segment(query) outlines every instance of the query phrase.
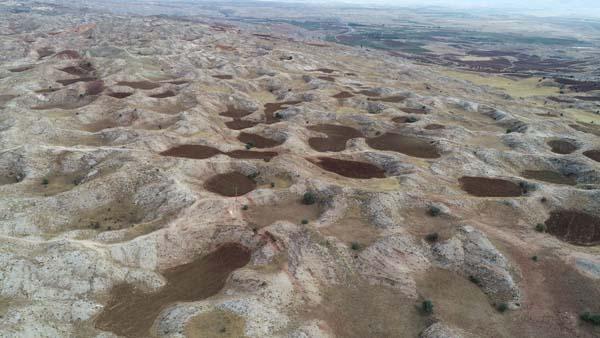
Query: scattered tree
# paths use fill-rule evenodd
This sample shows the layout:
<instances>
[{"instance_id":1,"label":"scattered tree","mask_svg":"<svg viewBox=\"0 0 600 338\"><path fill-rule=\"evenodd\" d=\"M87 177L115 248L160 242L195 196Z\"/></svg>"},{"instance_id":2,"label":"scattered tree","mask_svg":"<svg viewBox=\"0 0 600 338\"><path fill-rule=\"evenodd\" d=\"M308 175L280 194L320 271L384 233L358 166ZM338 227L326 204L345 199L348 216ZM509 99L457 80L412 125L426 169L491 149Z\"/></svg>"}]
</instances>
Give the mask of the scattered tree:
<instances>
[{"instance_id":1,"label":"scattered tree","mask_svg":"<svg viewBox=\"0 0 600 338\"><path fill-rule=\"evenodd\" d=\"M316 203L316 197L313 193L309 192L306 192L303 196L302 203L306 205L312 205L312 204Z\"/></svg>"},{"instance_id":2,"label":"scattered tree","mask_svg":"<svg viewBox=\"0 0 600 338\"><path fill-rule=\"evenodd\" d=\"M538 232L542 232L540 233L546 232L547 228L545 224L541 223L537 223L535 227L535 230Z\"/></svg>"},{"instance_id":3,"label":"scattered tree","mask_svg":"<svg viewBox=\"0 0 600 338\"><path fill-rule=\"evenodd\" d=\"M433 313L434 306L431 300L424 300L421 305L421 310L424 314L429 315Z\"/></svg>"}]
</instances>

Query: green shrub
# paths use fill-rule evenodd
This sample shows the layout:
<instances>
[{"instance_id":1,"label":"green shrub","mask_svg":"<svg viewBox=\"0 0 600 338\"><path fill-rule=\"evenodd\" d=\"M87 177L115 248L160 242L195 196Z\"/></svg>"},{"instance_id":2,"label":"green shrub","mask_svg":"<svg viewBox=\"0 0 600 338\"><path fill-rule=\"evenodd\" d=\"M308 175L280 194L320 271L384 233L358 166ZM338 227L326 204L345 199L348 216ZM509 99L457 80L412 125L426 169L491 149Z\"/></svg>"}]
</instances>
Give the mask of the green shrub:
<instances>
[{"instance_id":1,"label":"green shrub","mask_svg":"<svg viewBox=\"0 0 600 338\"><path fill-rule=\"evenodd\" d=\"M361 245L357 242L351 242L351 249L355 251L357 251L361 249Z\"/></svg>"},{"instance_id":2,"label":"green shrub","mask_svg":"<svg viewBox=\"0 0 600 338\"><path fill-rule=\"evenodd\" d=\"M472 275L470 275L469 278L470 281L475 284L479 286L480 284L481 286L481 282L480 279Z\"/></svg>"},{"instance_id":3,"label":"green shrub","mask_svg":"<svg viewBox=\"0 0 600 338\"><path fill-rule=\"evenodd\" d=\"M436 242L439 238L439 234L436 232L428 234L425 238L427 242Z\"/></svg>"},{"instance_id":4,"label":"green shrub","mask_svg":"<svg viewBox=\"0 0 600 338\"><path fill-rule=\"evenodd\" d=\"M275 188L275 183L273 182L270 183L271 188Z\"/></svg>"},{"instance_id":5,"label":"green shrub","mask_svg":"<svg viewBox=\"0 0 600 338\"><path fill-rule=\"evenodd\" d=\"M304 225L309 223L310 222L306 219L303 219L301 222L301 224L305 224Z\"/></svg>"},{"instance_id":6,"label":"green shrub","mask_svg":"<svg viewBox=\"0 0 600 338\"><path fill-rule=\"evenodd\" d=\"M596 326L600 326L600 313L597 313L585 312L580 315L580 319L591 324Z\"/></svg>"},{"instance_id":7,"label":"green shrub","mask_svg":"<svg viewBox=\"0 0 600 338\"><path fill-rule=\"evenodd\" d=\"M535 255L531 257L532 260L536 262L538 261L538 257L539 256Z\"/></svg>"},{"instance_id":8,"label":"green shrub","mask_svg":"<svg viewBox=\"0 0 600 338\"><path fill-rule=\"evenodd\" d=\"M307 192L303 195L302 202L303 204L307 205L311 205L315 203L316 203L316 197L313 193L309 192Z\"/></svg>"},{"instance_id":9,"label":"green shrub","mask_svg":"<svg viewBox=\"0 0 600 338\"><path fill-rule=\"evenodd\" d=\"M421 305L421 310L424 314L429 315L433 313L434 306L433 305L432 301L428 300L424 300Z\"/></svg>"},{"instance_id":10,"label":"green shrub","mask_svg":"<svg viewBox=\"0 0 600 338\"><path fill-rule=\"evenodd\" d=\"M248 205L243 205L242 208L242 210L248 210L249 209Z\"/></svg>"},{"instance_id":11,"label":"green shrub","mask_svg":"<svg viewBox=\"0 0 600 338\"><path fill-rule=\"evenodd\" d=\"M546 232L547 228L545 224L541 223L537 223L539 224L536 224L535 229L537 232Z\"/></svg>"},{"instance_id":12,"label":"green shrub","mask_svg":"<svg viewBox=\"0 0 600 338\"><path fill-rule=\"evenodd\" d=\"M430 206L428 210L429 215L435 217L441 214L441 209L439 207L435 206Z\"/></svg>"},{"instance_id":13,"label":"green shrub","mask_svg":"<svg viewBox=\"0 0 600 338\"><path fill-rule=\"evenodd\" d=\"M497 305L497 310L502 313L508 310L508 305L505 303L501 303Z\"/></svg>"},{"instance_id":14,"label":"green shrub","mask_svg":"<svg viewBox=\"0 0 600 338\"><path fill-rule=\"evenodd\" d=\"M413 116L409 116L408 118L407 116L406 122L409 123L413 123L418 121L418 119L417 118Z\"/></svg>"},{"instance_id":15,"label":"green shrub","mask_svg":"<svg viewBox=\"0 0 600 338\"><path fill-rule=\"evenodd\" d=\"M250 149L254 147L254 144L250 142L248 142L247 144L246 142L245 148L249 150Z\"/></svg>"},{"instance_id":16,"label":"green shrub","mask_svg":"<svg viewBox=\"0 0 600 338\"><path fill-rule=\"evenodd\" d=\"M49 180L46 178L45 177L42 181L42 185L46 185L45 186L49 184Z\"/></svg>"}]
</instances>

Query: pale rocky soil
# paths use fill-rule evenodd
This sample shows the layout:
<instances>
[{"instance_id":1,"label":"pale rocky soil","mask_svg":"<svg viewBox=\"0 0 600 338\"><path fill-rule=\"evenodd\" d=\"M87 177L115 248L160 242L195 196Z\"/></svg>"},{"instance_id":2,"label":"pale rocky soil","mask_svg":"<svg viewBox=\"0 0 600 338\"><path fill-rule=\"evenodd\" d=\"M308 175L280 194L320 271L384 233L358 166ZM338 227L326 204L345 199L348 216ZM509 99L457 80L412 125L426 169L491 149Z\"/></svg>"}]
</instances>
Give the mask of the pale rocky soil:
<instances>
[{"instance_id":1,"label":"pale rocky soil","mask_svg":"<svg viewBox=\"0 0 600 338\"><path fill-rule=\"evenodd\" d=\"M572 129L573 115L548 118L535 114L562 111L559 104L542 107L545 97L512 98L501 92L443 75L440 68L414 64L381 53L331 45L320 46L259 36L235 29L164 19L73 13L39 14L51 8L40 8L33 13L0 15L0 275L0 336L12 337L113 336L96 328L96 320L109 302L112 287L126 282L152 294L168 282L161 272L201 258L224 243L240 243L251 250L250 263L230 274L220 292L206 299L165 304L150 331L139 336L358 337L594 337L600 331L578 320L580 311L600 311L600 253L598 245L576 246L533 228L547 219L551 211L569 209L600 216L600 165L582 152L600 148L599 136ZM160 156L161 152L180 144L202 144L226 152L245 149L238 132L224 126L229 119L218 115L230 106L254 112L243 119L263 123L265 103L302 101L282 107L274 124L261 123L243 131L286 142L266 150L280 153L271 160L239 159L220 153L206 160ZM369 138L392 131L431 141L441 156L427 159L370 148L364 138L349 139L345 151L321 153L311 149L307 139L324 135L306 128L319 123L352 126ZM516 197L475 197L460 189L461 176L496 177L522 184L528 192ZM384 170L386 178L354 179L326 171L306 160L322 156L365 162ZM254 178L256 189L240 197L224 197L203 188L211 176L234 171ZM244 205L290 208L289 218L256 227L245 215ZM549 170L576 177L576 185L559 185L520 177L523 170ZM554 154L546 142L553 139L568 139L577 149L569 154ZM307 190L316 196L318 209L293 209ZM423 299L432 299L435 313L427 317L417 310ZM400 102L377 101L377 97L357 93L366 89L385 97L406 97ZM150 81L156 88L138 89L123 85L122 81ZM59 70L71 66L90 67L94 69L83 76ZM55 81L86 76L100 80L61 85ZM393 123L392 118L413 115L420 120L409 124ZM428 114L407 114L401 108L424 108ZM63 50L75 50L82 58L56 55ZM341 91L356 93L350 99L331 98ZM432 205L440 209L438 217L427 214ZM507 303L509 310L501 314L494 307ZM110 97L109 93L132 93L126 98ZM433 232L440 234L436 242L425 240ZM425 129L433 123L444 125L445 129ZM231 75L232 79L217 79L213 75Z\"/></svg>"}]
</instances>

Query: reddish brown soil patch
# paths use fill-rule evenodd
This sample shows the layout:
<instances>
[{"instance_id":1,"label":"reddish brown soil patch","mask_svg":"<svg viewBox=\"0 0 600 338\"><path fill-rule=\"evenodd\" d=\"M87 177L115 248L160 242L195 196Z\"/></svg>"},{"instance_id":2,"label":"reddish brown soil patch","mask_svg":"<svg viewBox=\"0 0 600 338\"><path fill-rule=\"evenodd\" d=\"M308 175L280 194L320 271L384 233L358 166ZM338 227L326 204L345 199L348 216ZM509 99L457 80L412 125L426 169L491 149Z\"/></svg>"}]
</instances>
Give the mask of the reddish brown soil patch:
<instances>
[{"instance_id":1,"label":"reddish brown soil patch","mask_svg":"<svg viewBox=\"0 0 600 338\"><path fill-rule=\"evenodd\" d=\"M553 211L548 219L545 223L547 227L547 232L564 241L576 245L581 245L585 246L590 245L596 245L600 244L600 218L583 212L570 210L565 210L561 211Z\"/></svg>"},{"instance_id":2,"label":"reddish brown soil patch","mask_svg":"<svg viewBox=\"0 0 600 338\"><path fill-rule=\"evenodd\" d=\"M410 156L430 159L437 158L441 156L437 148L429 141L416 137L403 135L392 133L386 133L377 137L366 139L367 144L372 148L379 150L399 152Z\"/></svg>"},{"instance_id":3,"label":"reddish brown soil patch","mask_svg":"<svg viewBox=\"0 0 600 338\"><path fill-rule=\"evenodd\" d=\"M418 121L419 120L411 116L400 116L392 119L392 122L399 123L413 123Z\"/></svg>"},{"instance_id":4,"label":"reddish brown soil patch","mask_svg":"<svg viewBox=\"0 0 600 338\"><path fill-rule=\"evenodd\" d=\"M436 124L430 124L426 126L425 125L424 129L429 130L436 130L445 129L445 127L444 125Z\"/></svg>"},{"instance_id":5,"label":"reddish brown soil patch","mask_svg":"<svg viewBox=\"0 0 600 338\"><path fill-rule=\"evenodd\" d=\"M600 150L591 150L583 152L583 155L595 161L600 162Z\"/></svg>"},{"instance_id":6,"label":"reddish brown soil patch","mask_svg":"<svg viewBox=\"0 0 600 338\"><path fill-rule=\"evenodd\" d=\"M319 125L309 126L308 129L327 134L327 138L319 137L315 137L309 138L308 142L311 148L320 152L324 152L331 151L335 152L342 151L346 148L346 144L349 139L363 137L363 134L359 131L351 127L338 125L324 124Z\"/></svg>"},{"instance_id":7,"label":"reddish brown soil patch","mask_svg":"<svg viewBox=\"0 0 600 338\"><path fill-rule=\"evenodd\" d=\"M165 98L172 97L176 95L176 93L170 90L168 90L162 93L151 95L148 97L155 98Z\"/></svg>"},{"instance_id":8,"label":"reddish brown soil patch","mask_svg":"<svg viewBox=\"0 0 600 338\"><path fill-rule=\"evenodd\" d=\"M61 71L65 72L69 74L78 76L82 76L86 75L95 70L92 64L88 62L86 63L82 63L76 66L70 66L59 69Z\"/></svg>"},{"instance_id":9,"label":"reddish brown soil patch","mask_svg":"<svg viewBox=\"0 0 600 338\"><path fill-rule=\"evenodd\" d=\"M54 54L54 50L52 48L48 47L44 47L35 51L38 53L39 59L41 59L51 55Z\"/></svg>"},{"instance_id":10,"label":"reddish brown soil patch","mask_svg":"<svg viewBox=\"0 0 600 338\"><path fill-rule=\"evenodd\" d=\"M361 90L356 93L361 94L365 96L372 97L379 97L380 95L380 94L371 90Z\"/></svg>"},{"instance_id":11,"label":"reddish brown soil patch","mask_svg":"<svg viewBox=\"0 0 600 338\"><path fill-rule=\"evenodd\" d=\"M23 72L29 70L33 68L33 66L27 65L29 66L24 66L11 69L9 69L9 71L15 73L19 72Z\"/></svg>"},{"instance_id":12,"label":"reddish brown soil patch","mask_svg":"<svg viewBox=\"0 0 600 338\"><path fill-rule=\"evenodd\" d=\"M403 101L408 97L402 96L389 96L391 97L377 98L368 98L368 100L375 101L387 102L392 103L398 103Z\"/></svg>"},{"instance_id":13,"label":"reddish brown soil patch","mask_svg":"<svg viewBox=\"0 0 600 338\"><path fill-rule=\"evenodd\" d=\"M105 94L112 97L121 99L124 98L131 96L134 93L130 92L112 92Z\"/></svg>"},{"instance_id":14,"label":"reddish brown soil patch","mask_svg":"<svg viewBox=\"0 0 600 338\"><path fill-rule=\"evenodd\" d=\"M186 80L175 80L173 81L168 81L164 83L167 83L177 85L189 84L188 83L190 82Z\"/></svg>"},{"instance_id":15,"label":"reddish brown soil patch","mask_svg":"<svg viewBox=\"0 0 600 338\"><path fill-rule=\"evenodd\" d=\"M174 147L160 153L160 155L174 157L179 157L195 159L204 159L209 158L222 153L221 151L215 148L209 146L201 145L181 145Z\"/></svg>"},{"instance_id":16,"label":"reddish brown soil patch","mask_svg":"<svg viewBox=\"0 0 600 338\"><path fill-rule=\"evenodd\" d=\"M334 72L335 72L335 70L327 68L317 68L319 69L315 69L314 71L330 74Z\"/></svg>"},{"instance_id":17,"label":"reddish brown soil patch","mask_svg":"<svg viewBox=\"0 0 600 338\"><path fill-rule=\"evenodd\" d=\"M234 51L238 50L236 48L232 46L216 44L218 45L214 46L218 49L226 51Z\"/></svg>"},{"instance_id":18,"label":"reddish brown soil patch","mask_svg":"<svg viewBox=\"0 0 600 338\"><path fill-rule=\"evenodd\" d=\"M546 113L536 113L537 116L552 118L557 118L561 116L555 113L548 112Z\"/></svg>"},{"instance_id":19,"label":"reddish brown soil patch","mask_svg":"<svg viewBox=\"0 0 600 338\"><path fill-rule=\"evenodd\" d=\"M250 251L245 247L238 244L228 243L221 246L207 255L190 263L166 270L163 274L167 280L167 284L157 292L147 293L128 284L124 284L113 287L110 292L111 297L107 305L95 321L95 327L102 330L109 331L121 336L130 337L146 337L151 336L150 329L155 319L165 307L178 302L187 302L205 299L218 293L223 287L228 277L233 271L246 265L250 259Z\"/></svg>"},{"instance_id":20,"label":"reddish brown soil patch","mask_svg":"<svg viewBox=\"0 0 600 338\"><path fill-rule=\"evenodd\" d=\"M287 221L298 224L303 220L313 221L319 218L321 213L321 209L318 204L306 205L299 200L283 201L273 205L250 205L247 211L243 211L243 214L250 227L254 229L258 229L269 226L278 221Z\"/></svg>"},{"instance_id":21,"label":"reddish brown soil patch","mask_svg":"<svg viewBox=\"0 0 600 338\"><path fill-rule=\"evenodd\" d=\"M309 159L309 161L326 170L347 177L360 179L381 178L385 178L385 170L382 169L372 164L364 162L344 160L326 157L319 157L316 159Z\"/></svg>"},{"instance_id":22,"label":"reddish brown soil patch","mask_svg":"<svg viewBox=\"0 0 600 338\"><path fill-rule=\"evenodd\" d=\"M257 148L271 148L282 144L283 142L264 137L259 135L243 132L238 136L238 140L245 144L249 144Z\"/></svg>"},{"instance_id":23,"label":"reddish brown soil patch","mask_svg":"<svg viewBox=\"0 0 600 338\"><path fill-rule=\"evenodd\" d=\"M570 124L569 126L574 129L578 131L595 135L600 137L600 125L578 122L578 124Z\"/></svg>"},{"instance_id":24,"label":"reddish brown soil patch","mask_svg":"<svg viewBox=\"0 0 600 338\"><path fill-rule=\"evenodd\" d=\"M274 113L282 109L287 108L287 106L291 105L295 105L300 103L303 101L283 101L285 102L270 103L266 103L264 106L264 111L267 125L268 124L274 123L280 121L274 115Z\"/></svg>"},{"instance_id":25,"label":"reddish brown soil patch","mask_svg":"<svg viewBox=\"0 0 600 338\"><path fill-rule=\"evenodd\" d=\"M54 92L60 90L57 88L50 88L52 87L38 90L34 91L37 93L49 93Z\"/></svg>"},{"instance_id":26,"label":"reddish brown soil patch","mask_svg":"<svg viewBox=\"0 0 600 338\"><path fill-rule=\"evenodd\" d=\"M546 170L526 170L521 173L523 177L542 181L552 183L566 185L576 185L577 181L575 176L566 176L561 174L557 172Z\"/></svg>"},{"instance_id":27,"label":"reddish brown soil patch","mask_svg":"<svg viewBox=\"0 0 600 338\"><path fill-rule=\"evenodd\" d=\"M117 82L117 85L130 87L136 89L148 90L153 89L160 87L160 84L148 81L121 81Z\"/></svg>"},{"instance_id":28,"label":"reddish brown soil patch","mask_svg":"<svg viewBox=\"0 0 600 338\"><path fill-rule=\"evenodd\" d=\"M211 77L215 78L225 80L233 79L233 76L231 75L214 75Z\"/></svg>"},{"instance_id":29,"label":"reddish brown soil patch","mask_svg":"<svg viewBox=\"0 0 600 338\"><path fill-rule=\"evenodd\" d=\"M547 142L547 144L551 147L551 151L558 154L569 154L573 152L578 149L576 145L572 142L568 140L552 140Z\"/></svg>"},{"instance_id":30,"label":"reddish brown soil patch","mask_svg":"<svg viewBox=\"0 0 600 338\"><path fill-rule=\"evenodd\" d=\"M522 195L522 190L520 186L513 182L501 179L494 178L476 177L463 176L459 180L462 189L472 195L480 197L514 197Z\"/></svg>"},{"instance_id":31,"label":"reddish brown soil patch","mask_svg":"<svg viewBox=\"0 0 600 338\"><path fill-rule=\"evenodd\" d=\"M401 111L411 114L427 114L427 111L424 109L426 108L400 108Z\"/></svg>"},{"instance_id":32,"label":"reddish brown soil patch","mask_svg":"<svg viewBox=\"0 0 600 338\"><path fill-rule=\"evenodd\" d=\"M86 95L99 95L104 89L104 82L101 80L97 80L86 83Z\"/></svg>"},{"instance_id":33,"label":"reddish brown soil patch","mask_svg":"<svg viewBox=\"0 0 600 338\"><path fill-rule=\"evenodd\" d=\"M243 117L252 114L252 111L241 109L234 108L233 106L227 106L227 110L218 114L221 116L230 117L235 119Z\"/></svg>"},{"instance_id":34,"label":"reddish brown soil patch","mask_svg":"<svg viewBox=\"0 0 600 338\"><path fill-rule=\"evenodd\" d=\"M98 79L95 77L80 77L82 78L68 79L60 80L56 80L56 82L61 84L64 86L65 86L79 82L86 82L95 81Z\"/></svg>"},{"instance_id":35,"label":"reddish brown soil patch","mask_svg":"<svg viewBox=\"0 0 600 338\"><path fill-rule=\"evenodd\" d=\"M205 189L214 193L229 197L242 196L256 188L256 183L252 180L244 175L236 172L232 172L224 174L219 174L212 177L207 180L204 185Z\"/></svg>"},{"instance_id":36,"label":"reddish brown soil patch","mask_svg":"<svg viewBox=\"0 0 600 338\"><path fill-rule=\"evenodd\" d=\"M342 99L351 98L355 96L351 93L346 91L343 91L339 93L332 96L333 98Z\"/></svg>"},{"instance_id":37,"label":"reddish brown soil patch","mask_svg":"<svg viewBox=\"0 0 600 338\"><path fill-rule=\"evenodd\" d=\"M279 154L276 152L267 151L261 152L263 151L238 150L237 150L224 153L230 157L238 159L261 159L267 162Z\"/></svg>"},{"instance_id":38,"label":"reddish brown soil patch","mask_svg":"<svg viewBox=\"0 0 600 338\"><path fill-rule=\"evenodd\" d=\"M318 78L322 80L331 82L335 82L335 78L328 76L318 76Z\"/></svg>"},{"instance_id":39,"label":"reddish brown soil patch","mask_svg":"<svg viewBox=\"0 0 600 338\"><path fill-rule=\"evenodd\" d=\"M258 124L258 122L251 121L239 119L234 119L232 120L225 123L225 124L229 129L236 130L240 130L250 128Z\"/></svg>"},{"instance_id":40,"label":"reddish brown soil patch","mask_svg":"<svg viewBox=\"0 0 600 338\"><path fill-rule=\"evenodd\" d=\"M62 59L81 59L81 55L77 52L73 50L65 50L56 54L55 57Z\"/></svg>"}]
</instances>

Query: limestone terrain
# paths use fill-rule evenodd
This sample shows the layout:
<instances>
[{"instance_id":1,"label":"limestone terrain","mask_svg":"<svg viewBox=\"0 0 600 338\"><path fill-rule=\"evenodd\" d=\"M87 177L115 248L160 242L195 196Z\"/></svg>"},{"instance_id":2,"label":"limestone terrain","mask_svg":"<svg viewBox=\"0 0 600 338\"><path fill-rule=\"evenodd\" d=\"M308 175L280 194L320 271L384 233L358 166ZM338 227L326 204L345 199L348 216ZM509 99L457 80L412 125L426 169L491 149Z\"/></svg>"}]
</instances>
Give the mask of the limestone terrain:
<instances>
[{"instance_id":1,"label":"limestone terrain","mask_svg":"<svg viewBox=\"0 0 600 338\"><path fill-rule=\"evenodd\" d=\"M30 12L0 11L0 336L6 337L552 337L598 337L600 328L579 319L582 312L600 313L600 127L594 122L594 102L582 102L570 111L560 102L546 102L546 96L514 97L498 89L455 76L442 66L422 65L383 52L327 43L291 41L282 36L260 35L239 28L154 16L118 15L38 3ZM432 314L422 310L424 300L433 303ZM545 84L531 80L532 89Z\"/></svg>"}]
</instances>

